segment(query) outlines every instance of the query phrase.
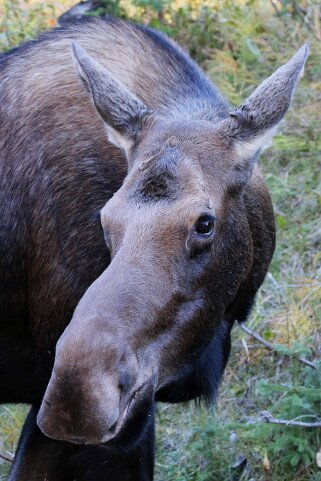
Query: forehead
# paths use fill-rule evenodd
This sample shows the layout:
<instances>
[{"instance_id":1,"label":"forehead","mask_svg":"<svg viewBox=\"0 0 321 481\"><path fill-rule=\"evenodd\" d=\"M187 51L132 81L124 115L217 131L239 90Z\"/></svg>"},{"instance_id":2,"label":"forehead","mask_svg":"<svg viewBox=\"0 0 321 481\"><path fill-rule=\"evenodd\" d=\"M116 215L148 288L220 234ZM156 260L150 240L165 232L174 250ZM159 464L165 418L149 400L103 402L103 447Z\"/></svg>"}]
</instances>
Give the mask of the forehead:
<instances>
[{"instance_id":1,"label":"forehead","mask_svg":"<svg viewBox=\"0 0 321 481\"><path fill-rule=\"evenodd\" d=\"M218 141L215 129L209 122L193 122L191 126L181 125L173 122L173 124L151 136L140 148L132 172L128 175L128 180L125 184L131 193L131 198L139 202L149 203L163 201L176 201L184 197L204 196L206 189L207 168L210 162L215 164L215 158L218 153L222 154L222 146Z\"/></svg>"},{"instance_id":2,"label":"forehead","mask_svg":"<svg viewBox=\"0 0 321 481\"><path fill-rule=\"evenodd\" d=\"M223 175L225 160L228 156L228 147L224 144L215 127L210 122L200 121L185 123L181 123L173 121L169 125L158 127L148 134L138 146L132 161L132 167L121 188L105 206L102 211L103 218L111 222L121 219L122 224L125 220L133 220L139 218L151 219L153 216L164 224L166 220L181 217L193 221L196 216L205 212L212 211L215 215L220 209L220 204L224 190L223 186L225 181Z\"/></svg>"},{"instance_id":3,"label":"forehead","mask_svg":"<svg viewBox=\"0 0 321 481\"><path fill-rule=\"evenodd\" d=\"M109 201L102 210L102 217L110 223L114 221L118 224L123 222L140 220L145 224L155 219L158 224L176 220L180 218L192 217L205 211L212 210L212 202L205 186L203 172L197 163L186 161L177 152L167 152L164 156L147 160L135 168L127 178L119 191Z\"/></svg>"},{"instance_id":4,"label":"forehead","mask_svg":"<svg viewBox=\"0 0 321 481\"><path fill-rule=\"evenodd\" d=\"M184 194L192 194L198 191L203 180L199 166L188 159L184 159L179 149L175 147L164 148L158 155L153 155L150 159L146 159L139 167L135 176L136 178L132 185L131 194L131 198L136 201L146 203L164 201L170 202L179 200Z\"/></svg>"},{"instance_id":5,"label":"forehead","mask_svg":"<svg viewBox=\"0 0 321 481\"><path fill-rule=\"evenodd\" d=\"M187 198L191 201L192 198L199 199L204 197L205 190L204 175L198 163L190 159L184 158L178 149L174 148L163 152L159 158L151 160L140 167L136 175L134 176L132 185L128 193L131 201L140 204L151 204L176 203Z\"/></svg>"}]
</instances>

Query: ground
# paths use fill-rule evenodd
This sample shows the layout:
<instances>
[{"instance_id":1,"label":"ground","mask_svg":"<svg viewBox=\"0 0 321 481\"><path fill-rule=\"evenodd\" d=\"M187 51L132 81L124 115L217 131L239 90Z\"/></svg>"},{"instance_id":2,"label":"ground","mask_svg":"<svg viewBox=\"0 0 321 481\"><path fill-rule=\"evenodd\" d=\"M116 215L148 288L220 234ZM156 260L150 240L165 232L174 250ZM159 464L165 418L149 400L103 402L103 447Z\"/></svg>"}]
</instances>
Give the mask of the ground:
<instances>
[{"instance_id":1,"label":"ground","mask_svg":"<svg viewBox=\"0 0 321 481\"><path fill-rule=\"evenodd\" d=\"M310 44L311 51L304 76L296 91L292 107L269 148L259 159L273 199L277 225L277 247L267 278L257 298L256 306L246 325L276 347L272 352L236 326L234 330L232 354L225 376L216 408L211 410L193 405L181 406L160 405L157 412L157 440L156 481L321 481L321 469L317 466L316 455L321 446L321 429L264 423L261 413L267 410L277 419L310 422L320 422L321 277L321 54L320 6L312 1L261 1L257 0L188 2L164 2L120 2L110 1L116 13L134 16L166 31L180 42L201 64L209 76L220 88L232 104L236 105L250 93L256 85L290 57L305 41ZM59 2L59 6L48 7L42 2L13 0L9 3L1 0L0 46L4 50L36 34L39 30L53 26L58 13L73 1ZM20 429L27 407L14 405L0 407L0 452L10 457L14 452ZM5 480L9 463L0 460L0 481ZM313 369L299 361L300 355L316 363L320 370Z\"/></svg>"}]
</instances>

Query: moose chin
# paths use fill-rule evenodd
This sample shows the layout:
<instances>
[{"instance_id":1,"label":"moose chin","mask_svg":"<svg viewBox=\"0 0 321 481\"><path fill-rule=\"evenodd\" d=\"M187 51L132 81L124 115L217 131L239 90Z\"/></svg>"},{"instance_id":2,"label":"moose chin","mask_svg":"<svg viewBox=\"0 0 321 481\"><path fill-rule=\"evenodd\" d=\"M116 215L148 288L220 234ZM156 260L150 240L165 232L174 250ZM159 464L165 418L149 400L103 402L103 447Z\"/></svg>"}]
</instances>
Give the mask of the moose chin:
<instances>
[{"instance_id":1,"label":"moose chin","mask_svg":"<svg viewBox=\"0 0 321 481\"><path fill-rule=\"evenodd\" d=\"M309 51L305 45L288 62L273 73L237 108L233 110L194 62L169 38L151 29L111 18L104 20L90 19L57 29L3 56L0 63L0 203L2 207L0 226L0 402L24 402L33 405L24 426L9 481L106 481L152 481L154 462L154 411L156 401L179 402L202 398L207 404L213 401L230 352L230 334L235 320L245 322L273 255L275 240L274 217L270 197L257 165L261 149L269 142L288 108Z\"/></svg>"}]
</instances>

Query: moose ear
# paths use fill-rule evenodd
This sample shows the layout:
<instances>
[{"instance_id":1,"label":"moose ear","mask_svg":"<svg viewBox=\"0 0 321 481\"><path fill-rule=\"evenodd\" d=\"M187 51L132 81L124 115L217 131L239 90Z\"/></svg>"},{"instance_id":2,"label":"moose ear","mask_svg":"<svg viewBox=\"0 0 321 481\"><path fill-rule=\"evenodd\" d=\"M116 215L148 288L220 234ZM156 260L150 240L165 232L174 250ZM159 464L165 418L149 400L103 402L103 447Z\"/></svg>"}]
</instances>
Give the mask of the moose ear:
<instances>
[{"instance_id":1,"label":"moose ear","mask_svg":"<svg viewBox=\"0 0 321 481\"><path fill-rule=\"evenodd\" d=\"M99 114L106 123L109 141L122 149L127 156L142 127L144 117L148 115L150 112L143 102L139 99L124 86L117 81L105 67L88 55L86 51L76 43L72 43L72 50L79 76L86 90L90 96Z\"/></svg>"},{"instance_id":2,"label":"moose ear","mask_svg":"<svg viewBox=\"0 0 321 481\"><path fill-rule=\"evenodd\" d=\"M225 121L224 131L235 143L236 150L239 158L244 159L248 159L253 158L260 149L271 140L277 126L289 108L294 90L297 82L303 72L305 62L309 52L308 46L304 45L292 58L289 62L285 64L275 71L271 76L261 83L245 102L234 111L230 113L230 118Z\"/></svg>"}]
</instances>

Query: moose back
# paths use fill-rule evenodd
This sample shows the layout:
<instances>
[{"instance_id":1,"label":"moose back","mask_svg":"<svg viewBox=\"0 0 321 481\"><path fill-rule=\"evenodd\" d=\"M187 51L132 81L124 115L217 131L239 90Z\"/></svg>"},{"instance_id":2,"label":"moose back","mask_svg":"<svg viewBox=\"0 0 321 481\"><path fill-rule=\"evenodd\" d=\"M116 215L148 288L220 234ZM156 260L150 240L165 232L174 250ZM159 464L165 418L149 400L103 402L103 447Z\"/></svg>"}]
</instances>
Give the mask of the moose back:
<instances>
[{"instance_id":1,"label":"moose back","mask_svg":"<svg viewBox=\"0 0 321 481\"><path fill-rule=\"evenodd\" d=\"M256 164L260 149L267 143L289 107L293 91L307 56L307 47L302 47L294 57L262 83L241 106L233 110L192 60L176 44L158 32L122 21L89 19L53 31L2 56L0 63L0 403L21 402L31 404L8 480L13 481L93 481L108 480L149 481L153 479L154 451L154 401L180 402L201 397L208 403L213 399L229 355L231 329L235 320L245 321L265 275L274 250L274 220L270 198Z\"/></svg>"}]
</instances>

